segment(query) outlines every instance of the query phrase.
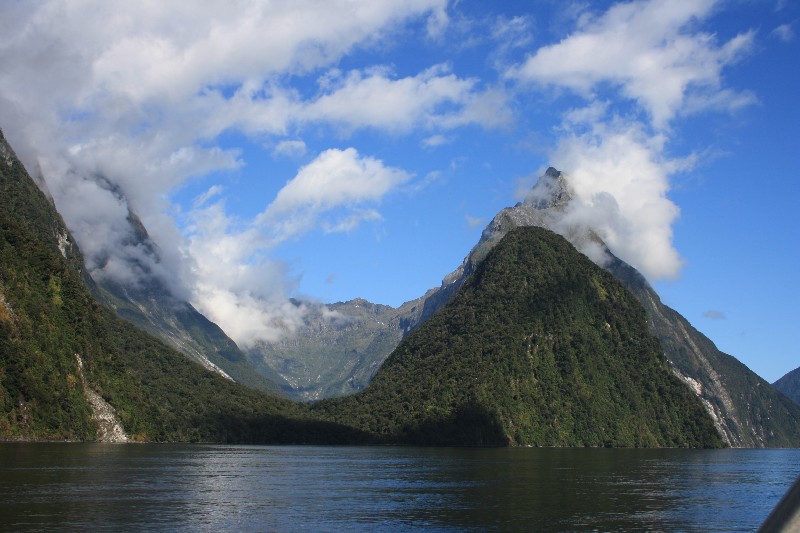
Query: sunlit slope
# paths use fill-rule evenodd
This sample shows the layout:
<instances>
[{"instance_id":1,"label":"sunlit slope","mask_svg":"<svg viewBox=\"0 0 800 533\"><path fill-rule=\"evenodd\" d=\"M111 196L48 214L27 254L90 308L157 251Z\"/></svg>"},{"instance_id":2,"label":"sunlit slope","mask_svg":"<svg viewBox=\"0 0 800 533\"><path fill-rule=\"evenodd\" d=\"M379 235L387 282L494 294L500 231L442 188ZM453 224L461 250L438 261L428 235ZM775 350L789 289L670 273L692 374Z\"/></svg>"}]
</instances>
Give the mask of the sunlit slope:
<instances>
[{"instance_id":1,"label":"sunlit slope","mask_svg":"<svg viewBox=\"0 0 800 533\"><path fill-rule=\"evenodd\" d=\"M656 339L649 333L644 309L624 286L573 248L565 239L545 229L529 227L512 230L488 254L448 304L408 336L391 355L364 392L350 397L322 402L312 409L372 434L387 442L447 445L620 446L713 447L723 443L699 400L671 372Z\"/></svg>"}]
</instances>

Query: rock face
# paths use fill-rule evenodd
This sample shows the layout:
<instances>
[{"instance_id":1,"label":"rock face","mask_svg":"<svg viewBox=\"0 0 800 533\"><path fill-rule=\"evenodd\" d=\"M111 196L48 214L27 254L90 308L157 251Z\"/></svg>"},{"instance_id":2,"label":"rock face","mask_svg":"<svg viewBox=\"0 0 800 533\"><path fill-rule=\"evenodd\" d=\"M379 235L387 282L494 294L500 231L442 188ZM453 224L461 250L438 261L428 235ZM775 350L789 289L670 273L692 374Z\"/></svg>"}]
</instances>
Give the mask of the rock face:
<instances>
[{"instance_id":1,"label":"rock face","mask_svg":"<svg viewBox=\"0 0 800 533\"><path fill-rule=\"evenodd\" d=\"M87 380L84 371L83 361L80 355L76 354L77 369L84 389L84 394L92 409L92 417L97 426L97 441L108 443L124 443L130 441L116 413L116 410L97 393L92 389Z\"/></svg>"}]
</instances>

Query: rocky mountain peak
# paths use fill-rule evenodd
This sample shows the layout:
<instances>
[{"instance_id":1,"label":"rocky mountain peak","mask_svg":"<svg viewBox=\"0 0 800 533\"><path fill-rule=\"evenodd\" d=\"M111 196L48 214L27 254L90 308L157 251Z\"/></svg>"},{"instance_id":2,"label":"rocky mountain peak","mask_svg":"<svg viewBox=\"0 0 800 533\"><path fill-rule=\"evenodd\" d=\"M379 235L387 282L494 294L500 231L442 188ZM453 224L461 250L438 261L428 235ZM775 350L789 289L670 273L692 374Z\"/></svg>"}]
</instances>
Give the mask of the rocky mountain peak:
<instances>
[{"instance_id":1,"label":"rocky mountain peak","mask_svg":"<svg viewBox=\"0 0 800 533\"><path fill-rule=\"evenodd\" d=\"M537 209L563 209L574 196L572 189L563 173L552 167L549 167L523 201L523 205Z\"/></svg>"}]
</instances>

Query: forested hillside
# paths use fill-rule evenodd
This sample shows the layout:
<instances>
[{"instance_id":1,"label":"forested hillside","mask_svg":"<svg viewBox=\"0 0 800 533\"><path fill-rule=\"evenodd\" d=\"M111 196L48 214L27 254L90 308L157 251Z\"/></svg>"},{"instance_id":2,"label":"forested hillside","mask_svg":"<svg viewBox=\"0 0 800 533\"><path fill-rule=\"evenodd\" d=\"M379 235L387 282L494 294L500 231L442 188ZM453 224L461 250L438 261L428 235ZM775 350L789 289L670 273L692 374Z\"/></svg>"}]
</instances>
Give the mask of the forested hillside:
<instances>
[{"instance_id":1,"label":"forested hillside","mask_svg":"<svg viewBox=\"0 0 800 533\"><path fill-rule=\"evenodd\" d=\"M565 239L545 229L529 227L511 230L478 267L451 301L400 344L365 391L350 397L324 401L311 408L343 423L350 424L390 442L445 445L635 446L705 447L723 444L700 400L671 373L657 341L648 331L644 310L624 286L573 248Z\"/></svg>"}]
</instances>

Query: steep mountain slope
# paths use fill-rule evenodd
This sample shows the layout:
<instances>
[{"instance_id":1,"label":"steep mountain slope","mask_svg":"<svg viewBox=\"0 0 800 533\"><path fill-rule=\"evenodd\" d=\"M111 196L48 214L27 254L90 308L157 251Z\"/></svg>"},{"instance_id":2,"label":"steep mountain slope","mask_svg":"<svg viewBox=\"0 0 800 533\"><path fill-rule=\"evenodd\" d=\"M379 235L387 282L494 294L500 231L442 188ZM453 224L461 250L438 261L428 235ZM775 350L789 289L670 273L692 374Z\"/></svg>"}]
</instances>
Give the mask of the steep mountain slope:
<instances>
[{"instance_id":1,"label":"steep mountain slope","mask_svg":"<svg viewBox=\"0 0 800 533\"><path fill-rule=\"evenodd\" d=\"M118 283L109 278L100 279L96 284L97 290L95 294L97 299L115 311L117 315L163 341L204 367L241 384L275 394L281 394L282 378L266 369L256 373L243 352L219 327L200 313L189 303L173 296L169 288L156 276L151 276L136 285ZM128 218L132 231L127 244L136 247L158 264L160 254L138 217L130 211ZM140 260L135 268L147 272L149 266ZM126 201L118 191L120 202Z\"/></svg>"},{"instance_id":2,"label":"steep mountain slope","mask_svg":"<svg viewBox=\"0 0 800 533\"><path fill-rule=\"evenodd\" d=\"M95 301L87 288L93 282L85 273L82 257L59 215L27 174L0 132L0 440L22 439L27 440L111 440L249 442L354 442L361 438L357 432L331 424L310 421L299 405L237 385L213 372L208 371L119 318Z\"/></svg>"},{"instance_id":3,"label":"steep mountain slope","mask_svg":"<svg viewBox=\"0 0 800 533\"><path fill-rule=\"evenodd\" d=\"M773 383L773 387L775 388L797 403L800 403L800 368L799 368L789 372Z\"/></svg>"},{"instance_id":4,"label":"steep mountain slope","mask_svg":"<svg viewBox=\"0 0 800 533\"><path fill-rule=\"evenodd\" d=\"M340 423L352 424L388 442L443 445L447 444L565 446L719 446L723 443L699 400L671 372L654 337L649 334L643 308L621 284L574 249L564 238L542 228L518 228L506 234L447 304L411 334L395 350L363 393L314 405L311 410L327 413Z\"/></svg>"}]
</instances>

